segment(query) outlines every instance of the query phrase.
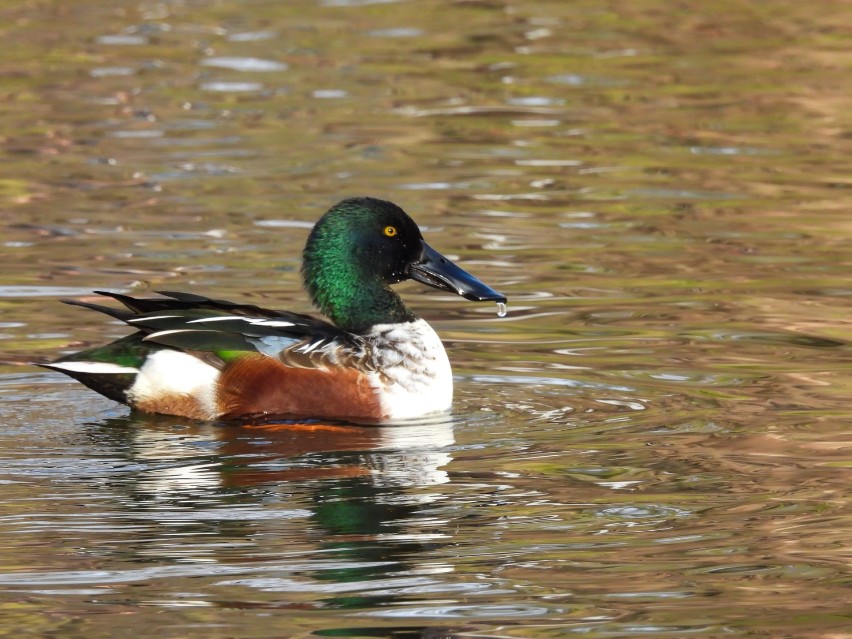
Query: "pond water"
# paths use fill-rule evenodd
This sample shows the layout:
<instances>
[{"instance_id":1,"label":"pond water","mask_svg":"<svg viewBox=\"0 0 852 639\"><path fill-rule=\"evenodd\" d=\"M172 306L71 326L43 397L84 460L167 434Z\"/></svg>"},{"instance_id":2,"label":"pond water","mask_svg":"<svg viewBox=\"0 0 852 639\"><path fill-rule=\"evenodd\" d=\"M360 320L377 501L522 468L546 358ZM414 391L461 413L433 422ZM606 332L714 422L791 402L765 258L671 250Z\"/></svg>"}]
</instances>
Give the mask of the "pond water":
<instances>
[{"instance_id":1,"label":"pond water","mask_svg":"<svg viewBox=\"0 0 852 639\"><path fill-rule=\"evenodd\" d=\"M566 637L850 637L852 316L852 110L849 3L724 0L702 3L530 0L147 2L3 3L0 66L0 360L0 616L4 635L55 637ZM431 244L509 296L509 314L406 283L402 295L442 334L454 365L457 397L452 417L399 427L246 428L135 414L62 376L27 365L127 334L110 319L58 302L97 289L125 291L183 290L304 312L311 311L297 274L301 248L311 223L336 200L361 193L394 200L416 217Z\"/></svg>"}]
</instances>

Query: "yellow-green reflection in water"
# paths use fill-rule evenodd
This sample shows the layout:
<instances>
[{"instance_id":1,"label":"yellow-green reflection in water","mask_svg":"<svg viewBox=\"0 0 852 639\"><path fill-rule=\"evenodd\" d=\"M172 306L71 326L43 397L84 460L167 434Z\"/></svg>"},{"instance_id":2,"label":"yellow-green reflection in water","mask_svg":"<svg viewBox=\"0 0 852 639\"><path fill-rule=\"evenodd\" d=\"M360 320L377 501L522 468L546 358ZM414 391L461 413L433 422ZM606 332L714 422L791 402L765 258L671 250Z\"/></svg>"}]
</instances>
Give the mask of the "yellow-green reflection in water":
<instances>
[{"instance_id":1,"label":"yellow-green reflection in water","mask_svg":"<svg viewBox=\"0 0 852 639\"><path fill-rule=\"evenodd\" d=\"M6 3L1 6L0 221L0 453L4 498L0 513L0 614L8 634L74 637L464 636L475 637L842 636L849 631L850 464L850 176L849 5L839 2L503 2L322 0L238 3ZM19 364L123 335L125 328L57 301L100 288L138 293L173 288L309 312L298 278L299 255L309 226L334 201L357 193L396 200L421 223L431 243L509 296L508 316L407 283L403 295L444 335L457 375L456 411L446 420L396 428L244 429L133 415L62 377Z\"/></svg>"}]
</instances>

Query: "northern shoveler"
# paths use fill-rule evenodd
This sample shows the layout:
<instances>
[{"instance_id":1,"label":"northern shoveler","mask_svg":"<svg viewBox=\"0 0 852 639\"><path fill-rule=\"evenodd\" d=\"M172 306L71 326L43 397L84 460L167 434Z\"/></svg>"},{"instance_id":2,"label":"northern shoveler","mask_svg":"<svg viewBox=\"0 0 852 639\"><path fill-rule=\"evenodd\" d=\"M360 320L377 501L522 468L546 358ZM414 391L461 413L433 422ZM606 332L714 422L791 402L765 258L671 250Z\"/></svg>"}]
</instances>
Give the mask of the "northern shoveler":
<instances>
[{"instance_id":1,"label":"northern shoveler","mask_svg":"<svg viewBox=\"0 0 852 639\"><path fill-rule=\"evenodd\" d=\"M205 420L291 416L375 421L412 418L450 408L453 388L450 364L442 343L430 325L413 314L389 285L409 279L477 301L505 302L507 298L476 279L426 244L416 223L398 206L390 202L364 197L343 200L323 215L310 232L303 254L302 277L313 302L334 324L307 315L218 300L187 293L158 292L165 297L140 299L120 294L96 291L125 305L120 309L70 299L65 302L102 312L128 324L139 331L107 345L72 354L44 366L73 377L100 394L138 410Z\"/></svg>"}]
</instances>

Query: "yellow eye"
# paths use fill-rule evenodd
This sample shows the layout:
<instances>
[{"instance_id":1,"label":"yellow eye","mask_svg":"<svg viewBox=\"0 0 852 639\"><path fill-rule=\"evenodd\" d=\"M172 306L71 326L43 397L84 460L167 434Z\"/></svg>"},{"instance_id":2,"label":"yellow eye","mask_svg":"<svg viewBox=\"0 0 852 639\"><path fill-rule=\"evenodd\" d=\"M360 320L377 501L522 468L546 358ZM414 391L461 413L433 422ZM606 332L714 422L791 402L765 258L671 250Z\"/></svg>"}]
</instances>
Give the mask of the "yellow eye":
<instances>
[{"instance_id":1,"label":"yellow eye","mask_svg":"<svg viewBox=\"0 0 852 639\"><path fill-rule=\"evenodd\" d=\"M389 225L384 228L384 234L388 237L392 237L396 236L398 232L396 227L394 226Z\"/></svg>"}]
</instances>

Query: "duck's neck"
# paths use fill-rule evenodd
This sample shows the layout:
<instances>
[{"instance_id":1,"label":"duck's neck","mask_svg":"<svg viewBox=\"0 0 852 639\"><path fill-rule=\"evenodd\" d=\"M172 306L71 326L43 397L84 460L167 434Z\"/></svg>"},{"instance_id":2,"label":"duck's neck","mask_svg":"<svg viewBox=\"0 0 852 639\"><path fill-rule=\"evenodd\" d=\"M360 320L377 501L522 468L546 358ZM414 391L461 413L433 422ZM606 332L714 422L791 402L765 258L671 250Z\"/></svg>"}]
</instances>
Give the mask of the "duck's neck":
<instances>
[{"instance_id":1,"label":"duck's neck","mask_svg":"<svg viewBox=\"0 0 852 639\"><path fill-rule=\"evenodd\" d=\"M304 269L305 286L315 305L340 328L354 333L365 333L378 324L390 324L413 321L416 317L405 305L399 296L390 287L361 269L349 267L337 267L333 264L326 264L321 268L313 268L313 263L306 262Z\"/></svg>"}]
</instances>

